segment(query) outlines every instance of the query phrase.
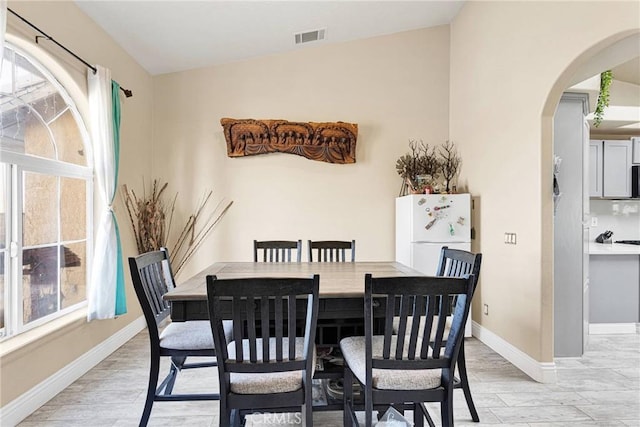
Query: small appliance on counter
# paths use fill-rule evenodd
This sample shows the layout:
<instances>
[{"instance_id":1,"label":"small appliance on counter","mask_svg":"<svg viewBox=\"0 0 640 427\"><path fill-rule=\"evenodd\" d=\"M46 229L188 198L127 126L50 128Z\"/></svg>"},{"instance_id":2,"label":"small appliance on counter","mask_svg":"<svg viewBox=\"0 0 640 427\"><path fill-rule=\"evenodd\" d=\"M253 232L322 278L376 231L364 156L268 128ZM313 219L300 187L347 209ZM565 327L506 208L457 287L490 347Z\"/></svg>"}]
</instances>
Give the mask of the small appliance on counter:
<instances>
[{"instance_id":1,"label":"small appliance on counter","mask_svg":"<svg viewBox=\"0 0 640 427\"><path fill-rule=\"evenodd\" d=\"M614 233L611 231L607 230L602 233L596 237L595 241L598 243L612 243L611 237Z\"/></svg>"},{"instance_id":2,"label":"small appliance on counter","mask_svg":"<svg viewBox=\"0 0 640 427\"><path fill-rule=\"evenodd\" d=\"M640 245L640 240L619 240L614 242L614 243L621 244L627 244L636 245Z\"/></svg>"}]
</instances>

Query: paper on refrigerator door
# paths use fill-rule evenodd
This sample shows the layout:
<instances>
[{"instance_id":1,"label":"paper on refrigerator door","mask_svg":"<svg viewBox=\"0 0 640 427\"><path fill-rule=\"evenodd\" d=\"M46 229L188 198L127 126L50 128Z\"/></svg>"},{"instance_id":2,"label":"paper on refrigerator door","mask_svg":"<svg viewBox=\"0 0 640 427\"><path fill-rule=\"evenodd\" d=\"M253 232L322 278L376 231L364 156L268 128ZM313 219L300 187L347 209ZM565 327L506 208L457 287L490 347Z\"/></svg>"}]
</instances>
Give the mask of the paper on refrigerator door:
<instances>
[{"instance_id":1,"label":"paper on refrigerator door","mask_svg":"<svg viewBox=\"0 0 640 427\"><path fill-rule=\"evenodd\" d=\"M470 242L470 194L446 195L412 195L412 210L411 229L413 242Z\"/></svg>"}]
</instances>

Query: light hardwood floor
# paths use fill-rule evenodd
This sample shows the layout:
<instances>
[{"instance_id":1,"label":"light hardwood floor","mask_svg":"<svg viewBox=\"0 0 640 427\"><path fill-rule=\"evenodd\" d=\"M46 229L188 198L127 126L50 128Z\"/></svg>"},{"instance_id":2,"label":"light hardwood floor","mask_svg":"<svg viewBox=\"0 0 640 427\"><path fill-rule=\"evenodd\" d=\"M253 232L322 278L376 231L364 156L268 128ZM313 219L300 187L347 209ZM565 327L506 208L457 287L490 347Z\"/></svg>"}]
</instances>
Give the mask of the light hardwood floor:
<instances>
[{"instance_id":1,"label":"light hardwood floor","mask_svg":"<svg viewBox=\"0 0 640 427\"><path fill-rule=\"evenodd\" d=\"M541 384L532 380L500 356L474 338L468 339L466 349L471 388L481 420L480 424L472 422L460 389L454 392L455 425L460 426L636 426L640 426L640 335L591 335L588 350L582 358L557 359L557 384ZM148 338L145 330L22 422L20 427L47 426L113 426L137 426L144 402L148 371ZM218 426L218 402L155 402L149 426ZM217 389L217 374L213 369L185 371L179 375L176 391ZM342 414L338 412L316 412L314 416L314 425L326 427L341 427ZM248 421L247 426L274 426L274 422L257 417ZM438 406L430 405L432 417L440 425ZM287 425L296 426L296 416L281 419L290 421ZM164 363L161 374L168 369Z\"/></svg>"}]
</instances>

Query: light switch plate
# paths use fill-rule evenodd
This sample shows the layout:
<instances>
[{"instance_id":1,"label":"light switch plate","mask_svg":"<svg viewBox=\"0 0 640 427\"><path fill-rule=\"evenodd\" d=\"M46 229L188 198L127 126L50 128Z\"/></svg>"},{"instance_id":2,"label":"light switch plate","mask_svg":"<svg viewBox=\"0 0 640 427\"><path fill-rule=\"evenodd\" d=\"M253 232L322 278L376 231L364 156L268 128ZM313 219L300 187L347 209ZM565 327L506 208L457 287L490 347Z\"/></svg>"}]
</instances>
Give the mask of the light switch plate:
<instances>
[{"instance_id":1,"label":"light switch plate","mask_svg":"<svg viewBox=\"0 0 640 427\"><path fill-rule=\"evenodd\" d=\"M507 244L516 244L516 233L509 232L505 232L504 237L504 243Z\"/></svg>"}]
</instances>

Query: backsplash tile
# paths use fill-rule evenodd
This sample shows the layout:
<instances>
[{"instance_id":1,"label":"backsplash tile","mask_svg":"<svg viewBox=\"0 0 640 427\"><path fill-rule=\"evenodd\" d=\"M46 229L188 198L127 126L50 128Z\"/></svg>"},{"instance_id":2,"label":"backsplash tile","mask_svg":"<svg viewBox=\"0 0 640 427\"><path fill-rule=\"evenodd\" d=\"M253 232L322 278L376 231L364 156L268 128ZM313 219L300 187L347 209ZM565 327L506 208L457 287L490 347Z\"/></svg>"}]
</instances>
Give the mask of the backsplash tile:
<instances>
[{"instance_id":1,"label":"backsplash tile","mask_svg":"<svg viewBox=\"0 0 640 427\"><path fill-rule=\"evenodd\" d=\"M600 200L592 199L590 202L590 214L591 218L597 218L597 226L590 226L590 240L594 240L598 235L608 229L613 232L612 240L640 240L640 200Z\"/></svg>"}]
</instances>

